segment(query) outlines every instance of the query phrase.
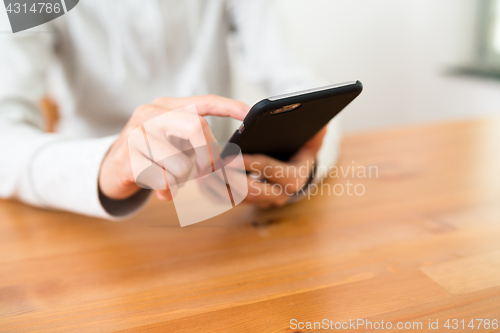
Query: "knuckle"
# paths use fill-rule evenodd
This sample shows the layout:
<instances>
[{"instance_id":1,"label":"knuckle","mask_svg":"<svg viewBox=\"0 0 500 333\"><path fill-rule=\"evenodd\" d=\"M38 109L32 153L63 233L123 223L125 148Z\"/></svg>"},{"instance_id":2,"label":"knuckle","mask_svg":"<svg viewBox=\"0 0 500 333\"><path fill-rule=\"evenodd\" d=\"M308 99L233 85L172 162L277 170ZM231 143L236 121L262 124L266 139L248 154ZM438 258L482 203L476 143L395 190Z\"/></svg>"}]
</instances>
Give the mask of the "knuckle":
<instances>
[{"instance_id":1,"label":"knuckle","mask_svg":"<svg viewBox=\"0 0 500 333\"><path fill-rule=\"evenodd\" d=\"M213 107L213 103L209 100L205 99L204 101L200 103L202 108L203 109L207 111L208 113L212 112Z\"/></svg>"},{"instance_id":2,"label":"knuckle","mask_svg":"<svg viewBox=\"0 0 500 333\"><path fill-rule=\"evenodd\" d=\"M154 99L152 104L160 105L164 105L168 104L168 100L170 100L166 97L159 97Z\"/></svg>"},{"instance_id":3,"label":"knuckle","mask_svg":"<svg viewBox=\"0 0 500 333\"><path fill-rule=\"evenodd\" d=\"M149 105L147 104L141 104L143 105L139 105L136 109L135 108L134 115L138 114L142 114L142 113L146 112L146 111L149 107Z\"/></svg>"},{"instance_id":4,"label":"knuckle","mask_svg":"<svg viewBox=\"0 0 500 333\"><path fill-rule=\"evenodd\" d=\"M136 108L136 109L134 112L134 116L141 119L145 116L151 112L151 105L145 104L143 104Z\"/></svg>"},{"instance_id":5,"label":"knuckle","mask_svg":"<svg viewBox=\"0 0 500 333\"><path fill-rule=\"evenodd\" d=\"M144 105L139 106L134 113L134 116L138 123L141 124L148 120L149 120L161 114L160 110L162 110L157 106L148 104L144 104Z\"/></svg>"},{"instance_id":6,"label":"knuckle","mask_svg":"<svg viewBox=\"0 0 500 333\"><path fill-rule=\"evenodd\" d=\"M209 94L202 96L202 97L199 103L199 104L201 107L209 112L211 112L216 104L218 97L217 95L213 94Z\"/></svg>"}]
</instances>

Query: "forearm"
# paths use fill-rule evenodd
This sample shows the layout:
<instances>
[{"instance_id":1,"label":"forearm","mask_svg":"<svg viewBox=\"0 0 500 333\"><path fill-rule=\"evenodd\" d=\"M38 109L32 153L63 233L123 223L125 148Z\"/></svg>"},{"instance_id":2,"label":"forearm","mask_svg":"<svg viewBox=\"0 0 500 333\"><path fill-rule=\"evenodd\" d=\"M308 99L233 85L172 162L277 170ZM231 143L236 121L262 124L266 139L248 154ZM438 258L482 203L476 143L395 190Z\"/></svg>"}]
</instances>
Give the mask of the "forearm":
<instances>
[{"instance_id":1,"label":"forearm","mask_svg":"<svg viewBox=\"0 0 500 333\"><path fill-rule=\"evenodd\" d=\"M102 218L113 219L126 217L139 209L146 201L148 197L147 193L142 193L125 200L117 201L111 200L99 195L98 180L100 165L109 148L116 138L114 136L96 139L67 140L58 135L44 133L36 129L23 125L18 125L7 131L3 131L0 135L1 148L0 153L0 196L4 198L13 198L36 206L69 211Z\"/></svg>"}]
</instances>

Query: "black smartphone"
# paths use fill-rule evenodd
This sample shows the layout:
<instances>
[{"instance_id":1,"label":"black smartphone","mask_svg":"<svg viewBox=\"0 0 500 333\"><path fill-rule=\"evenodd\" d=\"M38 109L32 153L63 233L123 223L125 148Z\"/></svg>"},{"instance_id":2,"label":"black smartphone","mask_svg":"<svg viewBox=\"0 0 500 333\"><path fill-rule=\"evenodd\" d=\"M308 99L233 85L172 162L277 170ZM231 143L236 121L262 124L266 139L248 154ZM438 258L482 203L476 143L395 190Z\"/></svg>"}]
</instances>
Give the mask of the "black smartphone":
<instances>
[{"instance_id":1,"label":"black smartphone","mask_svg":"<svg viewBox=\"0 0 500 333\"><path fill-rule=\"evenodd\" d=\"M334 117L358 96L363 88L361 81L353 81L344 83L332 85L271 97L263 100L254 105L248 113L239 129L234 133L229 142L236 144L241 150L243 154L264 154L283 161L287 161L310 139L318 132ZM227 145L221 155L224 157L236 154L235 145Z\"/></svg>"}]
</instances>

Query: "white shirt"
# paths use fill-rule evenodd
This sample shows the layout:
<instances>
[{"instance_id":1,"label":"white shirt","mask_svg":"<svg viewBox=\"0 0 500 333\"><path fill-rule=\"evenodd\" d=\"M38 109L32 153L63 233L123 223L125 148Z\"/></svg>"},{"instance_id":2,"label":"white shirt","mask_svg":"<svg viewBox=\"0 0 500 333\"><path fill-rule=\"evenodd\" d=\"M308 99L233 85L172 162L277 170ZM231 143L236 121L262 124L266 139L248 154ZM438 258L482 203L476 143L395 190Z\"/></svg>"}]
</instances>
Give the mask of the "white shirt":
<instances>
[{"instance_id":1,"label":"white shirt","mask_svg":"<svg viewBox=\"0 0 500 333\"><path fill-rule=\"evenodd\" d=\"M122 202L115 202L112 208L104 207L98 195L98 176L101 163L107 151L136 107L149 103L159 96L179 97L211 93L226 96L231 94L230 69L227 48L227 36L233 30L237 33L243 57L243 72L248 78L260 84L271 95L311 88L314 82L307 73L294 63L283 47L275 17L270 5L264 1L181 0L84 0L65 15L39 27L15 34L0 34L0 197L18 199L33 205L55 209L61 209L104 218L124 217L134 212L147 200L147 195L137 196ZM46 95L52 95L57 101L61 117L56 134L43 133L43 119L37 105ZM339 132L330 130L318 157L318 165L334 164L337 155ZM218 140L227 140L238 125L227 119L210 119L211 126ZM5 27L8 23L6 13L1 13L0 26Z\"/></svg>"}]
</instances>

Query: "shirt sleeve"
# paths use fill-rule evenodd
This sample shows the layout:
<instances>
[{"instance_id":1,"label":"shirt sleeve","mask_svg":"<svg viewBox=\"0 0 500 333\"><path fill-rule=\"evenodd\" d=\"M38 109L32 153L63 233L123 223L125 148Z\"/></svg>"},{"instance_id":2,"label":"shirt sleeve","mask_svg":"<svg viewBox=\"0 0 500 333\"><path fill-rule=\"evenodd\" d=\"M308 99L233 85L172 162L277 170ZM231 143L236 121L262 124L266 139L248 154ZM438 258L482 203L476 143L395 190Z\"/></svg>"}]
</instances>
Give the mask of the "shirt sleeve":
<instances>
[{"instance_id":1,"label":"shirt sleeve","mask_svg":"<svg viewBox=\"0 0 500 333\"><path fill-rule=\"evenodd\" d=\"M238 36L242 61L242 72L246 78L261 85L267 93L273 95L308 89L329 84L314 75L296 59L286 44L277 17L274 1L258 0L247 1L243 0L231 0L228 6L232 23ZM323 144L317 155L316 166L317 171L312 182L318 182L327 176L326 170L337 162L339 152L341 136L340 118L338 115L329 123L327 133L324 139Z\"/></svg>"},{"instance_id":2,"label":"shirt sleeve","mask_svg":"<svg viewBox=\"0 0 500 333\"><path fill-rule=\"evenodd\" d=\"M100 198L98 187L98 177L101 163L111 145L116 140L115 136L91 139L69 139L57 134L43 132L44 123L38 104L46 92L46 73L53 58L57 33L47 31L49 24L43 26L43 32L32 29L25 33L11 34L0 34L0 197L16 199L32 205L47 208L64 210L109 219L122 218L131 214L143 205L148 196L142 191L133 197L119 202Z\"/></svg>"}]
</instances>

